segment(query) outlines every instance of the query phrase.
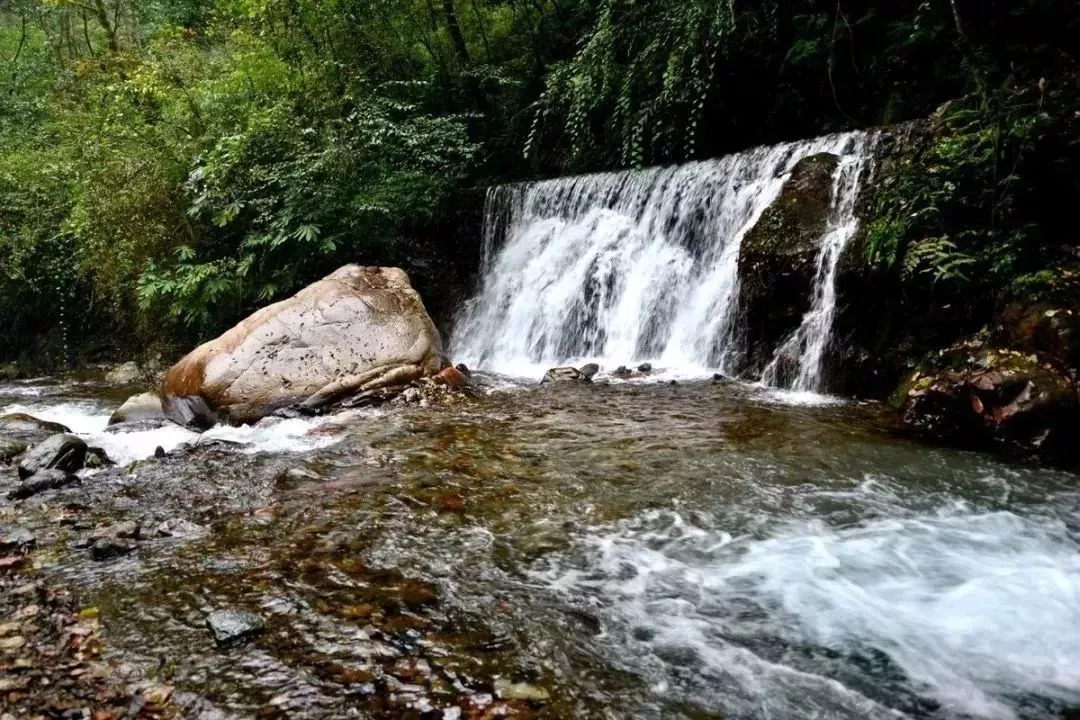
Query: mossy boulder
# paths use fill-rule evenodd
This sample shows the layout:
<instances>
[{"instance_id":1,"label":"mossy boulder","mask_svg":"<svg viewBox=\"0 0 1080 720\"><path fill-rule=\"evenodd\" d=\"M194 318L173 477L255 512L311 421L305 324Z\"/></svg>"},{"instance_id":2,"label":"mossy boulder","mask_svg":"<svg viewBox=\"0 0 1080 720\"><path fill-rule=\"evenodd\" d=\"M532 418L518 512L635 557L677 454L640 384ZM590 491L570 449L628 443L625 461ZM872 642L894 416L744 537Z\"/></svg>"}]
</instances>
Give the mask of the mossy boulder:
<instances>
[{"instance_id":1,"label":"mossy boulder","mask_svg":"<svg viewBox=\"0 0 1080 720\"><path fill-rule=\"evenodd\" d=\"M831 153L821 153L799 160L776 198L742 240L739 257L740 297L746 319L748 357L746 371L756 377L771 357L773 349L797 328L811 304L812 290L822 238L827 229L834 185L833 178L840 158Z\"/></svg>"},{"instance_id":2,"label":"mossy boulder","mask_svg":"<svg viewBox=\"0 0 1080 720\"><path fill-rule=\"evenodd\" d=\"M1080 461L1080 451L1075 440L1080 429L1080 404L1072 379L1061 367L1034 354L992 346L983 338L974 338L928 356L922 365L905 379L889 401L899 410L902 425L917 434L945 444L982 449L995 449L1016 457L1034 457L1048 464L1068 466Z\"/></svg>"}]
</instances>

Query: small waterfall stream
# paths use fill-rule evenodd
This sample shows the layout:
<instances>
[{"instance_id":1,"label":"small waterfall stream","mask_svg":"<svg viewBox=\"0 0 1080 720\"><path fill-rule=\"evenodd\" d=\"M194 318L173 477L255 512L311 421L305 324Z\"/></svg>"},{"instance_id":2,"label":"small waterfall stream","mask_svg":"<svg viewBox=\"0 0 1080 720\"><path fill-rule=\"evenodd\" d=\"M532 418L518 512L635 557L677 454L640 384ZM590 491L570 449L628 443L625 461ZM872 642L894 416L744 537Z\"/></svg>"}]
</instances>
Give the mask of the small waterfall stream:
<instances>
[{"instance_id":1,"label":"small waterfall stream","mask_svg":"<svg viewBox=\"0 0 1080 720\"><path fill-rule=\"evenodd\" d=\"M865 133L846 133L751 150L722 158L672 167L574 177L492 188L487 200L481 289L459 315L452 341L454 360L511 375L533 376L551 365L595 361L607 368L646 361L681 374L740 373L741 352L738 262L742 239L778 195L792 168L802 159L823 152L840 157L832 215L819 263L812 308L798 334L787 343L800 351L799 387L818 390L821 361L835 304L833 285L837 258L855 230L854 207L864 169L872 156L875 136Z\"/></svg>"}]
</instances>

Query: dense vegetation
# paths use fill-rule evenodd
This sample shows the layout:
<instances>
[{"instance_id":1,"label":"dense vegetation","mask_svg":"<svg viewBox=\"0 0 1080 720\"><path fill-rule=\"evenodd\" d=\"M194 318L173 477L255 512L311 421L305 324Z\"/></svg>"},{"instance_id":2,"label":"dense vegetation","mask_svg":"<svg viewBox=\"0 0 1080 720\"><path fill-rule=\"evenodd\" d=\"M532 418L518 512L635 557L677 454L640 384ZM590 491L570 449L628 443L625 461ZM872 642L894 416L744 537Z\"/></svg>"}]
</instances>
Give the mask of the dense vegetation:
<instances>
[{"instance_id":1,"label":"dense vegetation","mask_svg":"<svg viewBox=\"0 0 1080 720\"><path fill-rule=\"evenodd\" d=\"M15 0L0 0L0 360L59 363L193 341L219 331L259 304L286 294L344 261L404 265L432 299L474 262L477 237L459 221L465 190L508 179L710 156L760 143L929 116L947 100L933 145L924 152L933 172L912 169L880 197L870 239L881 267L932 292L944 282L954 294L976 285L983 295L1053 284L1046 270L1077 260L1064 216L1077 194L1079 61L1068 49L1080 30L1075 4L1066 0L936 0L863 3L761 0Z\"/></svg>"}]
</instances>

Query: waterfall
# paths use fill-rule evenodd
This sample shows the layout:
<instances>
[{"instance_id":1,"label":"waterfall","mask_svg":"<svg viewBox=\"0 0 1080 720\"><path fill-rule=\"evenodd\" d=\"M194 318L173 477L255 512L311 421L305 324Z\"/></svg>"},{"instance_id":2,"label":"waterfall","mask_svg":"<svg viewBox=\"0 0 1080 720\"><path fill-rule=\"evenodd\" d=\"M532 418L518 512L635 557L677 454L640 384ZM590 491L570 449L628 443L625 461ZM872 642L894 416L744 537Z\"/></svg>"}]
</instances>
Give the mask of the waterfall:
<instances>
[{"instance_id":1,"label":"waterfall","mask_svg":"<svg viewBox=\"0 0 1080 720\"><path fill-rule=\"evenodd\" d=\"M851 195L857 194L858 177L869 143L864 133L848 133L754 149L722 158L671 167L573 177L493 188L489 191L485 218L482 278L479 294L467 303L457 319L451 344L455 361L512 375L532 376L553 365L594 361L607 368L648 361L657 366L689 374L712 372L739 373L743 348L740 340L738 258L742 238L777 197L792 168L805 157L824 152L836 154L854 177ZM838 220L853 214L854 198L849 203L836 204L833 214ZM837 236L847 231L830 221L830 237L835 224Z\"/></svg>"},{"instance_id":2,"label":"waterfall","mask_svg":"<svg viewBox=\"0 0 1080 720\"><path fill-rule=\"evenodd\" d=\"M866 179L864 175L871 168L878 137L876 133L861 135L853 152L842 157L834 173L831 205L827 227L817 259L811 308L803 318L801 324L777 350L760 378L763 384L808 392L820 392L824 391L823 361L831 339L836 306L836 274L840 259L847 244L857 232L859 225L856 210L859 191ZM793 378L785 382L782 369L785 363L793 363Z\"/></svg>"}]
</instances>

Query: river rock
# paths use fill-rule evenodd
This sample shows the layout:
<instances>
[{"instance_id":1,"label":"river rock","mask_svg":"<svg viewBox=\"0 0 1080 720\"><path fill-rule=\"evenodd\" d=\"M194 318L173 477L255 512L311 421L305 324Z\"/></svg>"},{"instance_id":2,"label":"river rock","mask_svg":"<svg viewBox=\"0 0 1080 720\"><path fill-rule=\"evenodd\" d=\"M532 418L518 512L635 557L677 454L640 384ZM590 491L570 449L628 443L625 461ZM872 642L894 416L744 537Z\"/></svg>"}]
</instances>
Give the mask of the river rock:
<instances>
[{"instance_id":1,"label":"river rock","mask_svg":"<svg viewBox=\"0 0 1080 720\"><path fill-rule=\"evenodd\" d=\"M129 398L112 414L107 425L111 426L122 423L135 422L153 422L164 423L168 421L163 411L160 397L156 393L146 392Z\"/></svg>"},{"instance_id":2,"label":"river rock","mask_svg":"<svg viewBox=\"0 0 1080 720\"><path fill-rule=\"evenodd\" d=\"M0 437L0 463L8 463L26 450L30 445L26 442L9 438Z\"/></svg>"},{"instance_id":3,"label":"river rock","mask_svg":"<svg viewBox=\"0 0 1080 720\"><path fill-rule=\"evenodd\" d=\"M812 301L811 295L822 238L827 227L833 192L833 178L839 159L831 153L822 153L801 159L794 167L776 199L743 238L739 254L740 304L744 307L748 373L756 378L775 350L799 326Z\"/></svg>"},{"instance_id":4,"label":"river rock","mask_svg":"<svg viewBox=\"0 0 1080 720\"><path fill-rule=\"evenodd\" d=\"M64 433L71 433L70 429L62 424L45 421L24 413L12 413L0 417L0 432L11 435L23 436L34 435L46 437L51 434Z\"/></svg>"},{"instance_id":5,"label":"river rock","mask_svg":"<svg viewBox=\"0 0 1080 720\"><path fill-rule=\"evenodd\" d=\"M8 499L25 499L49 490L59 489L80 482L78 476L60 469L52 468L46 468L38 471L32 476L22 482L13 490L8 493Z\"/></svg>"},{"instance_id":6,"label":"river rock","mask_svg":"<svg viewBox=\"0 0 1080 720\"><path fill-rule=\"evenodd\" d=\"M317 409L343 397L382 387L399 386L439 372L443 364L440 336L406 274L398 268L346 266L291 298L262 309L220 337L197 348L168 371L163 386L163 412L179 424L207 427L219 418L235 423L253 423L277 410L294 405Z\"/></svg>"},{"instance_id":7,"label":"river rock","mask_svg":"<svg viewBox=\"0 0 1080 720\"><path fill-rule=\"evenodd\" d=\"M0 526L0 552L8 552L29 549L36 546L36 540L35 536L24 528L13 526Z\"/></svg>"},{"instance_id":8,"label":"river rock","mask_svg":"<svg viewBox=\"0 0 1080 720\"><path fill-rule=\"evenodd\" d=\"M566 366L568 367L557 367L548 370L541 382L544 384L570 382L580 382L584 383L591 382L591 378L577 368Z\"/></svg>"},{"instance_id":9,"label":"river rock","mask_svg":"<svg viewBox=\"0 0 1080 720\"><path fill-rule=\"evenodd\" d=\"M106 382L117 385L132 385L142 379L142 373L137 363L130 361L116 367L108 372L105 377Z\"/></svg>"},{"instance_id":10,"label":"river rock","mask_svg":"<svg viewBox=\"0 0 1080 720\"><path fill-rule=\"evenodd\" d=\"M219 647L225 647L235 645L253 637L263 632L266 627L259 616L249 612L237 610L219 610L211 613L207 618L206 623Z\"/></svg>"},{"instance_id":11,"label":"river rock","mask_svg":"<svg viewBox=\"0 0 1080 720\"><path fill-rule=\"evenodd\" d=\"M88 449L86 443L80 438L74 435L64 433L54 435L27 451L23 456L18 467L19 478L25 479L44 469L56 469L68 472L74 472L84 467Z\"/></svg>"},{"instance_id":12,"label":"river rock","mask_svg":"<svg viewBox=\"0 0 1080 720\"><path fill-rule=\"evenodd\" d=\"M1035 355L985 346L979 341L970 341L936 354L905 380L892 399L900 411L904 427L937 441L955 445L1002 450L1014 455L1037 457L1050 464L1071 465L1080 460L1080 449L1076 440L1080 431L1080 406L1075 388L1067 375L1049 362L1042 362Z\"/></svg>"},{"instance_id":13,"label":"river rock","mask_svg":"<svg viewBox=\"0 0 1080 720\"><path fill-rule=\"evenodd\" d=\"M137 543L131 540L114 537L104 537L96 540L92 545L90 549L92 558L96 561L104 561L109 560L129 554L137 549Z\"/></svg>"}]
</instances>

